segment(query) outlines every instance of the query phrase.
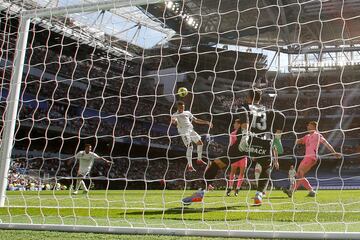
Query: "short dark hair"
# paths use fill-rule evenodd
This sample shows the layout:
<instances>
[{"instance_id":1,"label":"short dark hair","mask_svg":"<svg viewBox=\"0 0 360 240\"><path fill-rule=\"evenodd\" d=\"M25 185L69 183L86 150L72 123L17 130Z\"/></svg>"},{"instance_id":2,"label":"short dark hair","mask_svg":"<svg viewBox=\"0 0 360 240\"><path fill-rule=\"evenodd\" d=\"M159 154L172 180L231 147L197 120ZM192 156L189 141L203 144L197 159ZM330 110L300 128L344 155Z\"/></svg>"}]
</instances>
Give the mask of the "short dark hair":
<instances>
[{"instance_id":1,"label":"short dark hair","mask_svg":"<svg viewBox=\"0 0 360 240\"><path fill-rule=\"evenodd\" d=\"M248 92L248 96L255 102L257 102L261 100L262 92L261 90L257 89L252 89Z\"/></svg>"},{"instance_id":2,"label":"short dark hair","mask_svg":"<svg viewBox=\"0 0 360 240\"><path fill-rule=\"evenodd\" d=\"M241 123L240 119L235 119L235 122L239 124L241 124Z\"/></svg>"},{"instance_id":3,"label":"short dark hair","mask_svg":"<svg viewBox=\"0 0 360 240\"><path fill-rule=\"evenodd\" d=\"M186 104L182 101L177 101L177 106L184 105Z\"/></svg>"},{"instance_id":4,"label":"short dark hair","mask_svg":"<svg viewBox=\"0 0 360 240\"><path fill-rule=\"evenodd\" d=\"M92 147L92 145L90 144L85 144L84 148L85 146L85 148L88 147Z\"/></svg>"},{"instance_id":5,"label":"short dark hair","mask_svg":"<svg viewBox=\"0 0 360 240\"><path fill-rule=\"evenodd\" d=\"M315 121L311 121L307 123L310 124L314 126L316 129L318 125L319 124Z\"/></svg>"}]
</instances>

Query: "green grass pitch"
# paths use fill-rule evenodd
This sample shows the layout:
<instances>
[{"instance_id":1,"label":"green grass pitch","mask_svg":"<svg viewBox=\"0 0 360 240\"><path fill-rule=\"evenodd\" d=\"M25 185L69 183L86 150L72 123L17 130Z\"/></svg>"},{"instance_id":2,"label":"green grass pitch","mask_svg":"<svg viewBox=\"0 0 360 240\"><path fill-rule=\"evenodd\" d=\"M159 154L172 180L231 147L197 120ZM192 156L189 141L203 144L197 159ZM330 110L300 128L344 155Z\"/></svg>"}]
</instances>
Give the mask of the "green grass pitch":
<instances>
[{"instance_id":1,"label":"green grass pitch","mask_svg":"<svg viewBox=\"0 0 360 240\"><path fill-rule=\"evenodd\" d=\"M267 193L262 206L253 206L254 191L242 190L238 196L225 197L225 191L218 191L206 192L203 203L194 203L187 207L183 207L180 200L189 195L194 191L156 190L141 191L137 190L115 191L105 191L95 190L87 194L71 195L69 191L13 192L7 192L6 207L0 208L0 219L2 223L66 224L73 225L147 227L163 228L167 227L180 228L246 230L295 231L319 231L358 232L360 228L360 190L320 190L315 198L306 197L307 191L297 191L291 199L280 191L272 191Z\"/></svg>"}]
</instances>

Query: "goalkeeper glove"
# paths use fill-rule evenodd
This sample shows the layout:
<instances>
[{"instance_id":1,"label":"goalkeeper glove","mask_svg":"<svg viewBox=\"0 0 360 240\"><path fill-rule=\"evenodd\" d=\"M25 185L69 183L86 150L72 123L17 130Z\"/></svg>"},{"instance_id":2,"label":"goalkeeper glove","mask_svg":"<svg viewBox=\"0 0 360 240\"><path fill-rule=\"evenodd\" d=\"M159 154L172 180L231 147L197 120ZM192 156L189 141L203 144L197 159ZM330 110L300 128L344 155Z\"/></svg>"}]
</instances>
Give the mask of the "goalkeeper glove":
<instances>
[{"instance_id":1,"label":"goalkeeper glove","mask_svg":"<svg viewBox=\"0 0 360 240\"><path fill-rule=\"evenodd\" d=\"M242 137L238 146L239 151L244 152L248 151L249 147L248 140L249 142L249 135L247 129L242 129Z\"/></svg>"}]
</instances>

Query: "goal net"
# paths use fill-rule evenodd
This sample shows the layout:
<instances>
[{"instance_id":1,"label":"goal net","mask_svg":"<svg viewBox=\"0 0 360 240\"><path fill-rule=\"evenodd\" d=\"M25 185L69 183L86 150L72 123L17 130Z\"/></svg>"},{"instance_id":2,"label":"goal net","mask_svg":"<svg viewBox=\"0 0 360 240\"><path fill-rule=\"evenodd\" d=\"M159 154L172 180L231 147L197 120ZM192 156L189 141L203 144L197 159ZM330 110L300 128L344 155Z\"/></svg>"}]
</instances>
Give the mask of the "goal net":
<instances>
[{"instance_id":1,"label":"goal net","mask_svg":"<svg viewBox=\"0 0 360 240\"><path fill-rule=\"evenodd\" d=\"M69 1L47 0L0 1L1 142L0 228L188 235L253 237L344 238L359 237L360 139L360 81L359 2L330 0L298 1L289 0L267 1L195 1L116 0L108 1L82 0ZM262 90L260 105L284 115L286 119L281 133L275 134L274 128L259 137L274 144L267 156L272 166L267 170L252 157L247 157L247 163L229 164L218 168L214 178L208 179L215 159L228 157L230 153L230 137L238 113L246 101L247 94L254 89ZM271 171L269 183L262 193L256 185L262 184L266 171ZM264 123L260 113L248 125L261 129ZM183 131L190 124L194 126L193 132L187 136ZM184 96L179 96L178 89L182 87Z\"/></svg>"}]
</instances>

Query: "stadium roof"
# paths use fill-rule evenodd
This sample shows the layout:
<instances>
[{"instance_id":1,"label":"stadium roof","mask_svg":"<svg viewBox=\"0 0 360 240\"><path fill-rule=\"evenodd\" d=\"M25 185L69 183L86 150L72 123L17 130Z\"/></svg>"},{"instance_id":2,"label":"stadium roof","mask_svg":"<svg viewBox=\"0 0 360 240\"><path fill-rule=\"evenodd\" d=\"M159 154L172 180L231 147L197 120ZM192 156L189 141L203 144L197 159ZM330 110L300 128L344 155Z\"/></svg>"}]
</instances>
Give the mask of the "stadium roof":
<instances>
[{"instance_id":1,"label":"stadium roof","mask_svg":"<svg viewBox=\"0 0 360 240\"><path fill-rule=\"evenodd\" d=\"M107 40L111 39L117 46L122 46L131 52L140 52L144 48L150 48L171 38L175 33L175 31L166 27L156 18L150 14L144 14L142 8L134 7L128 7L113 9L107 11L83 12L68 15L71 19L71 24L78 31L83 30L84 36L89 35L100 40L106 36ZM81 3L86 4L99 2L99 0L74 0L70 1L66 0L15 0L11 2L0 0L0 10L8 8L14 13L19 13L22 9L30 10L46 8L69 7ZM60 28L64 28L64 24L59 23L56 23ZM58 19L62 17L52 17L51 21Z\"/></svg>"},{"instance_id":2,"label":"stadium roof","mask_svg":"<svg viewBox=\"0 0 360 240\"><path fill-rule=\"evenodd\" d=\"M253 47L259 47L277 50L279 46L283 52L297 53L300 48L304 49L315 46L338 48L338 46L359 44L360 28L358 28L360 21L360 0L280 0L276 1L266 0L247 0L233 1L225 0L217 1L207 0L201 1L193 0L185 1L168 1L164 4L146 6L149 13L157 18L169 27L175 30L177 34L172 40L179 43L183 46L198 44L210 45L221 44L239 45Z\"/></svg>"},{"instance_id":3,"label":"stadium roof","mask_svg":"<svg viewBox=\"0 0 360 240\"><path fill-rule=\"evenodd\" d=\"M349 51L360 50L360 28L356 27L360 24L360 0L280 0L276 1L266 0L241 0L237 1L223 0L219 1L207 0L200 1L196 0L174 1L166 0L165 2L137 7L128 7L93 13L82 13L73 15L74 23L96 37L101 36L111 36L115 43L131 52L141 55L142 49L154 47L158 44L167 43L174 48L184 48L202 45L207 46L222 44L263 48L271 50L278 50L288 53L331 51ZM28 9L47 7L69 6L78 3L100 2L98 0L16 0L9 2L1 0L3 6L16 4Z\"/></svg>"}]
</instances>

